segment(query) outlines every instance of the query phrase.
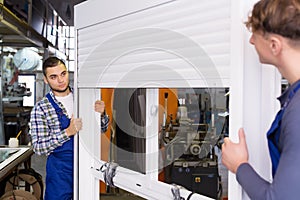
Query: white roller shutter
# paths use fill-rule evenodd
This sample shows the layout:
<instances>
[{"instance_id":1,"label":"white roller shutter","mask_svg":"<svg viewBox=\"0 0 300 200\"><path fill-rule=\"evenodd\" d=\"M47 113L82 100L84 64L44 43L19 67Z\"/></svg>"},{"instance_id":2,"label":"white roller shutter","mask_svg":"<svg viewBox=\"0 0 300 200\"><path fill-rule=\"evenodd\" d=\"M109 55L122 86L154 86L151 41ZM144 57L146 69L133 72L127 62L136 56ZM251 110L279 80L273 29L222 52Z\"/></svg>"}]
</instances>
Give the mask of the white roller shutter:
<instances>
[{"instance_id":1,"label":"white roller shutter","mask_svg":"<svg viewBox=\"0 0 300 200\"><path fill-rule=\"evenodd\" d=\"M212 87L229 86L230 72L230 3L226 0L178 0L176 1L157 1L150 5L133 10L123 9L119 14L114 11L110 18L105 17L97 23L86 26L82 23L78 24L77 35L78 87L148 87ZM124 6L130 1L114 1L114 7ZM99 1L98 13L107 12L108 6L102 7Z\"/></svg>"}]
</instances>

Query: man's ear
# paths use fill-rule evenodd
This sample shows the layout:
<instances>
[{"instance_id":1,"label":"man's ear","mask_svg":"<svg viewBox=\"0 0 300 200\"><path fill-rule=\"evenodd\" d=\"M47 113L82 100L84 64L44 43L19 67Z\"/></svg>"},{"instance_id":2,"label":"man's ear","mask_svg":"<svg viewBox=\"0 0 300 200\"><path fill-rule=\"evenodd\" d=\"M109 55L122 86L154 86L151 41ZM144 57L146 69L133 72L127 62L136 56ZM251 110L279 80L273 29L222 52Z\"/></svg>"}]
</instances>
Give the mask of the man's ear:
<instances>
[{"instance_id":1,"label":"man's ear","mask_svg":"<svg viewBox=\"0 0 300 200\"><path fill-rule=\"evenodd\" d=\"M281 38L280 38L276 36L270 36L270 47L271 51L274 56L278 55L280 53L282 49L282 43Z\"/></svg>"},{"instance_id":2,"label":"man's ear","mask_svg":"<svg viewBox=\"0 0 300 200\"><path fill-rule=\"evenodd\" d=\"M43 79L46 85L47 83L48 85L48 82L45 76L44 75Z\"/></svg>"}]
</instances>

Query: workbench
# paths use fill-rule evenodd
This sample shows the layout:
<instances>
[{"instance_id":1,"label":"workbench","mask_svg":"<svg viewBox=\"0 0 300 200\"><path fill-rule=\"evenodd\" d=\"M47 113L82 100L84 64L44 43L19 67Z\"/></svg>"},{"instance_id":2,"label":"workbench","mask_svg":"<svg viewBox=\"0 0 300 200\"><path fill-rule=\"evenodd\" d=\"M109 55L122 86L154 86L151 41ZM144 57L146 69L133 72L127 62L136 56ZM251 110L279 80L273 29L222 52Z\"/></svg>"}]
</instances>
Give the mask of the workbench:
<instances>
[{"instance_id":1,"label":"workbench","mask_svg":"<svg viewBox=\"0 0 300 200\"><path fill-rule=\"evenodd\" d=\"M0 182L2 181L22 164L24 164L24 168L30 168L31 166L31 157L33 154L34 153L32 147L26 146L21 146L17 148L0 147L0 151L9 151L10 153L8 157L0 163Z\"/></svg>"}]
</instances>

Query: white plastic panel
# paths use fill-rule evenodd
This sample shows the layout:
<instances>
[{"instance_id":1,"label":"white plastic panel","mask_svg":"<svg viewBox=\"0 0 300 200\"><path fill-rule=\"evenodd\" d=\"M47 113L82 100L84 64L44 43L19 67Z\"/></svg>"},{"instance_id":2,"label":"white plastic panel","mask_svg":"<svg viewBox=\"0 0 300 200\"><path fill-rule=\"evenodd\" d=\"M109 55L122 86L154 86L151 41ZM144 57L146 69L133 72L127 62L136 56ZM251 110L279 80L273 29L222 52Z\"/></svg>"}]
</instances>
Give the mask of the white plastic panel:
<instances>
[{"instance_id":1,"label":"white plastic panel","mask_svg":"<svg viewBox=\"0 0 300 200\"><path fill-rule=\"evenodd\" d=\"M75 10L74 22L77 28L79 29L101 23L120 17L133 13L137 12L164 4L173 1L177 0L142 0L144 1L138 0L111 0L107 2L96 0L88 0L76 5Z\"/></svg>"},{"instance_id":2,"label":"white plastic panel","mask_svg":"<svg viewBox=\"0 0 300 200\"><path fill-rule=\"evenodd\" d=\"M77 155L79 158L78 165L74 168L79 171L78 177L74 177L77 182L77 187L75 191L78 196L80 200L89 199L95 200L99 199L99 180L89 173L79 173L82 172L89 172L90 168L98 163L100 156L101 143L100 139L101 137L100 114L94 111L94 103L96 99L100 99L100 89L85 89L77 91L78 97L78 102L83 106L79 106L78 115L82 118L83 128L78 134L77 141L78 139L78 147L79 151ZM78 199L75 195L74 199ZM85 98L89 96L91 98Z\"/></svg>"},{"instance_id":3,"label":"white plastic panel","mask_svg":"<svg viewBox=\"0 0 300 200\"><path fill-rule=\"evenodd\" d=\"M91 26L80 28L77 33L78 39L78 87L85 87L185 87L202 86L215 87L228 86L230 71L230 4L225 0L206 1L202 0L186 0L184 1L174 1L137 12L129 12L128 14L108 20L104 19L98 23ZM101 13L101 7L99 2L99 13ZM120 0L119 4L123 4Z\"/></svg>"}]
</instances>

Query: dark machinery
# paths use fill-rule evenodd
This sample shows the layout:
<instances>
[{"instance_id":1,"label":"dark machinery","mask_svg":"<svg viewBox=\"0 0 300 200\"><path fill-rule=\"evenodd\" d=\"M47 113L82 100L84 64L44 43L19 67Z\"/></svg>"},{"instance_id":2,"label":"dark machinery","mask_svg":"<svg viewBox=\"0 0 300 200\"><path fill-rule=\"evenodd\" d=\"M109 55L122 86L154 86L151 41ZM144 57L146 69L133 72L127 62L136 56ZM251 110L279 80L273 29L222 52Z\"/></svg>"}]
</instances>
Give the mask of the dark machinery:
<instances>
[{"instance_id":1,"label":"dark machinery","mask_svg":"<svg viewBox=\"0 0 300 200\"><path fill-rule=\"evenodd\" d=\"M38 54L30 48L24 48L16 52L14 56L10 55L4 56L1 61L2 69L2 86L3 90L1 96L2 97L1 102L3 109L1 114L3 118L4 139L4 143L7 144L10 137L15 137L20 130L22 130L22 133L20 137L20 144L28 144L29 140L28 131L29 127L28 126L29 119L30 117L31 107L27 107L23 106L23 97L28 97L32 95L32 91L30 91L30 88L27 88L26 83L19 82L19 76L22 70L32 70L36 68L38 64L40 59Z\"/></svg>"},{"instance_id":2,"label":"dark machinery","mask_svg":"<svg viewBox=\"0 0 300 200\"><path fill-rule=\"evenodd\" d=\"M210 109L202 109L198 107L196 111L199 115L194 119L195 109L188 113L188 108L180 98L180 100L176 119L172 119L173 117L169 116L170 120L166 120L165 124L162 128L161 133L161 140L165 150L164 156L164 169L166 182L180 185L191 191L216 199L221 199L222 193L222 188L221 177L219 173L219 169L218 156L215 152L216 148L220 148L223 138L227 134L228 126L228 114L215 112Z\"/></svg>"}]
</instances>

